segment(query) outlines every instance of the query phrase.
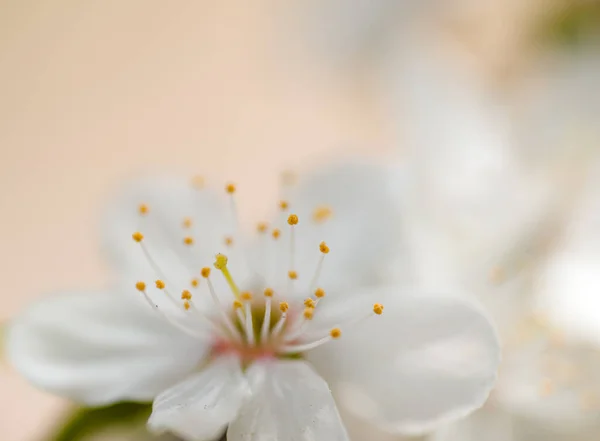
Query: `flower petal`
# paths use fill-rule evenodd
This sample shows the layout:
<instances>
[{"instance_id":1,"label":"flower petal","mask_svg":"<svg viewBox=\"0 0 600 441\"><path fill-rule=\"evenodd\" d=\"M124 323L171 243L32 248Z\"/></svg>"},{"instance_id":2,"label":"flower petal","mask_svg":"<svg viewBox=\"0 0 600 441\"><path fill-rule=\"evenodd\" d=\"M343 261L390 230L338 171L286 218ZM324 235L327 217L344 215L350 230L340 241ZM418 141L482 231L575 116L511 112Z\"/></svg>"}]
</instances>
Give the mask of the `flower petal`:
<instances>
[{"instance_id":1,"label":"flower petal","mask_svg":"<svg viewBox=\"0 0 600 441\"><path fill-rule=\"evenodd\" d=\"M256 363L249 369L247 374L253 394L251 399L242 407L239 417L230 425L227 435L228 441L264 441L283 440L306 441L320 440L335 441L347 441L348 437L327 384L305 361L284 361Z\"/></svg>"},{"instance_id":2,"label":"flower petal","mask_svg":"<svg viewBox=\"0 0 600 441\"><path fill-rule=\"evenodd\" d=\"M382 262L399 248L394 246L398 220L394 204L390 203L391 198L390 189L391 181L388 177L388 169L371 164L360 163L327 169L308 177L295 188L289 191L289 212L299 215L299 223L295 228L294 270L298 272L297 286L307 288L315 272L320 255L319 244L324 240L332 251L326 256L323 270L318 281L325 286L353 286L375 280L382 269ZM286 282L285 278L290 267L289 251L290 227L285 221L279 226L283 232L276 250L278 258L275 273L283 276L282 282Z\"/></svg>"},{"instance_id":3,"label":"flower petal","mask_svg":"<svg viewBox=\"0 0 600 441\"><path fill-rule=\"evenodd\" d=\"M137 297L130 297L119 293L95 292L94 293L62 295L47 299L32 306L10 324L7 337L7 355L18 371L39 387L91 405L103 404L125 399L138 400L151 400L158 393L171 385L195 367L204 355L206 348L203 343L186 335L161 320L150 307Z\"/></svg>"},{"instance_id":4,"label":"flower petal","mask_svg":"<svg viewBox=\"0 0 600 441\"><path fill-rule=\"evenodd\" d=\"M335 393L339 395L340 406L346 406L351 413L370 421L390 432L417 433L429 430L437 424L464 416L484 403L494 383L500 356L500 347L494 327L480 309L464 300L447 296L433 296L421 294L403 294L399 288L389 287L371 290L375 298L385 304L385 310L382 316L369 319L368 323L344 331L341 339L309 353L309 358L330 383ZM368 300L369 293L353 293L354 299Z\"/></svg>"},{"instance_id":5,"label":"flower petal","mask_svg":"<svg viewBox=\"0 0 600 441\"><path fill-rule=\"evenodd\" d=\"M148 422L148 426L151 430L160 432L168 430L181 437L190 440L199 441L216 439L236 416L244 399L249 392L247 382L242 372L239 359L235 356L219 358L210 364L207 368L160 394L154 401L152 414Z\"/></svg>"}]
</instances>

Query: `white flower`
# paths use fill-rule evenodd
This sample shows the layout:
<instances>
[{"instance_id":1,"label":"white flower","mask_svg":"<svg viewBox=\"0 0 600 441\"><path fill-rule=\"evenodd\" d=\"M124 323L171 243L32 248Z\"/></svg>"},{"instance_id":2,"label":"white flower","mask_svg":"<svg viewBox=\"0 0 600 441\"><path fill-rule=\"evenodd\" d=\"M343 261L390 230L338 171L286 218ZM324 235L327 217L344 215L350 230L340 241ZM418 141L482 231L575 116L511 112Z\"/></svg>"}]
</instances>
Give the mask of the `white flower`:
<instances>
[{"instance_id":1,"label":"white flower","mask_svg":"<svg viewBox=\"0 0 600 441\"><path fill-rule=\"evenodd\" d=\"M592 345L581 342L570 341L562 331L550 325L546 318L532 317L527 321L523 322L506 342L499 379L490 399L484 408L462 421L451 424L441 430L432 437L432 441L477 441L485 433L485 439L507 441L515 441L537 439L590 441L595 440L600 429L600 383L597 377L597 371L600 364L600 350Z\"/></svg>"},{"instance_id":2,"label":"white flower","mask_svg":"<svg viewBox=\"0 0 600 441\"><path fill-rule=\"evenodd\" d=\"M102 292L57 296L33 306L12 322L8 338L8 355L19 371L40 387L92 405L128 400L155 400L148 426L155 431L168 430L190 440L213 440L227 428L229 440L348 440L335 403L350 414L392 433L427 430L439 423L466 415L485 401L494 380L500 351L494 329L479 309L466 301L382 285L381 273L393 247L397 219L390 207L386 176L378 168L344 167L317 176L287 195L279 219L270 226L259 225L257 241L248 245L238 231L234 186L227 186L229 210L210 191L174 181L154 181L133 187L109 214L104 245L118 267L120 278L112 289Z\"/></svg>"}]
</instances>

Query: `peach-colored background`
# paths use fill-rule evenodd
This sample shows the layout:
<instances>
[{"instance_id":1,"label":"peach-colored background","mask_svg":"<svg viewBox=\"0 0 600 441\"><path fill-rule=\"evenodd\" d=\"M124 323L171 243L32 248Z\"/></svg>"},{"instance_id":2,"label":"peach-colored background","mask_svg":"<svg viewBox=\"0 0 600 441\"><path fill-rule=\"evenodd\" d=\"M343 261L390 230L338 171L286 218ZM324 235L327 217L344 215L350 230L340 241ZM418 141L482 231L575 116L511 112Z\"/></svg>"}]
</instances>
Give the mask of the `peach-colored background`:
<instances>
[{"instance_id":1,"label":"peach-colored background","mask_svg":"<svg viewBox=\"0 0 600 441\"><path fill-rule=\"evenodd\" d=\"M241 184L241 212L254 219L268 211L276 191L277 173L283 168L301 168L341 152L363 151L376 154L386 143L368 93L351 81L345 82L285 49L288 43L278 37L290 16L277 13L276 3L265 0L212 2L116 1L57 1L10 0L0 2L0 176L2 290L0 294L0 322L10 318L29 302L50 291L99 286L107 275L97 253L97 219L103 203L121 180L137 172L157 169L185 173L202 173L209 170L219 183L229 177ZM64 403L29 386L6 366L0 365L0 439L14 441L39 439Z\"/></svg>"}]
</instances>

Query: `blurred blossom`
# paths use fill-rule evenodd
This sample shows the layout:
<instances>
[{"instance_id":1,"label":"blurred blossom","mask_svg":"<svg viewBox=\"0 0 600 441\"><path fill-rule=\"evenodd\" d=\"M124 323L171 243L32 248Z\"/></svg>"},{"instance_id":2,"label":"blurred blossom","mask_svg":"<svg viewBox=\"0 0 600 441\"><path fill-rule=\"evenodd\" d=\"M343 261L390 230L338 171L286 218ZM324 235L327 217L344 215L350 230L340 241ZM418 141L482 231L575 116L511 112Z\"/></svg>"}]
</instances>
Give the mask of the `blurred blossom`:
<instances>
[{"instance_id":1,"label":"blurred blossom","mask_svg":"<svg viewBox=\"0 0 600 441\"><path fill-rule=\"evenodd\" d=\"M484 80L483 72L450 47L403 45L390 56L387 89L392 91L388 103L396 117L399 139L406 140L397 177L398 199L405 215L403 226L413 278L421 286L456 286L460 292L476 293L497 321L505 344L498 385L486 407L466 420L449 426L432 436L436 441L463 441L484 439L504 441L553 440L593 440L600 431L600 392L595 378L600 362L598 351L600 315L597 298L600 253L597 190L599 186L600 97L596 83L600 76L598 51L586 46L573 53L547 53L521 77L512 95L502 96Z\"/></svg>"},{"instance_id":2,"label":"blurred blossom","mask_svg":"<svg viewBox=\"0 0 600 441\"><path fill-rule=\"evenodd\" d=\"M337 406L349 417L390 433L419 433L464 416L483 404L495 380L499 349L494 328L476 304L460 298L388 284L384 268L395 252L398 217L389 190L388 174L378 167L356 164L317 174L296 188L289 175L284 182L280 214L271 225L259 224L257 237L251 241L240 235L234 183L226 186L229 199L224 207L199 178L190 183L167 179L142 182L126 190L109 213L105 233L105 248L116 265L119 277L110 290L83 294L65 294L34 305L13 321L8 334L8 356L20 372L38 386L94 406L121 400L155 400L148 427L157 432L170 431L189 440L212 440L227 430L229 440L317 439L348 440Z\"/></svg>"}]
</instances>

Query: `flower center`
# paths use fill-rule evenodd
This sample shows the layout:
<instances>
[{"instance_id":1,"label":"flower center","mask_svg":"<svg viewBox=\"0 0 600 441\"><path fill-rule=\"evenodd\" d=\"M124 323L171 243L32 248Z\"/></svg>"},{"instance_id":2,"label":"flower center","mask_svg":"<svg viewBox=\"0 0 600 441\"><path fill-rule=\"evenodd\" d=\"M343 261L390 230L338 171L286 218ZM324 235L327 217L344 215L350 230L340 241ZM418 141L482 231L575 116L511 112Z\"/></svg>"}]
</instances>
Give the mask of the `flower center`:
<instances>
[{"instance_id":1,"label":"flower center","mask_svg":"<svg viewBox=\"0 0 600 441\"><path fill-rule=\"evenodd\" d=\"M325 296L325 290L317 286L326 255L331 251L325 241L317 245L319 254L315 272L307 288L310 296L302 300L292 297L286 300L283 294L268 287L260 291L241 291L229 269L227 256L219 253L215 256L214 267L222 275L230 292L223 297L223 293L217 293L212 282L210 266L202 268L200 274L204 280L213 305L209 308L197 306L190 290L178 291L166 277L146 246L144 234L136 231L131 237L139 244L144 255L158 278L155 282L156 289L163 292L170 303L176 307L176 313L187 312L182 319L173 316L160 306L148 291L145 282L139 282L135 285L150 306L164 319L187 334L209 342L213 356L231 353L236 354L245 366L260 358L298 358L303 352L313 349L341 336L341 328L315 329L309 325L318 311L318 306ZM288 287L286 294L293 294L298 275L295 265L295 229L299 222L297 214L289 214L286 221L289 227L290 253L287 275ZM332 210L320 206L314 222L324 222L331 216ZM230 184L225 188L231 199L232 213L237 213L233 196L236 190L234 185ZM375 304L371 312L359 319L383 313L383 305ZM183 243L189 248L196 244L193 236L184 236ZM139 206L140 215L147 216L150 210L146 203ZM200 287L200 278L190 277L192 289ZM280 239L281 230L274 228L271 235L274 240ZM267 231L266 224L260 223L257 229L261 235ZM188 229L193 220L185 217L183 227ZM282 211L288 210L288 203L284 201L279 204ZM227 236L226 245L232 247L234 242L232 237ZM222 298L234 299L230 305L223 304Z\"/></svg>"}]
</instances>

